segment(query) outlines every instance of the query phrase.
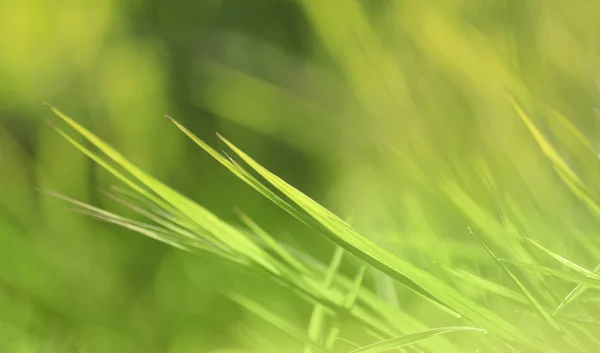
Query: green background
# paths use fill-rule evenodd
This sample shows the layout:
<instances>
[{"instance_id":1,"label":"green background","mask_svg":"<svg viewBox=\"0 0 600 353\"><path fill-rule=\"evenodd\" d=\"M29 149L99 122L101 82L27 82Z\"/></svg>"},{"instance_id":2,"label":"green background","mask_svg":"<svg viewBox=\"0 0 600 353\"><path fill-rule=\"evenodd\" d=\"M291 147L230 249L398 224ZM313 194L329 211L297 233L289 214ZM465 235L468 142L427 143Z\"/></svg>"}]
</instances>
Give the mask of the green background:
<instances>
[{"instance_id":1,"label":"green background","mask_svg":"<svg viewBox=\"0 0 600 353\"><path fill-rule=\"evenodd\" d=\"M41 103L51 103L106 140L143 169L228 220L238 222L233 209L238 206L277 237L326 262L333 247L270 204L207 156L162 117L171 115L217 149L223 148L214 133L220 132L270 170L346 219L350 217L363 232L416 264L433 260L449 265L479 261L480 255L463 242L468 213L426 187L452 181L464 186L480 208L494 214L497 196L513 203L517 227L524 233L535 235L593 267L593 260L570 247L572 234L595 237L596 221L565 188L510 104L509 93L522 103L585 183L589 183L592 196L599 196L597 156L583 148L564 125L564 119L581 131L594 147L600 131L595 110L599 103L600 3L593 0L551 1L337 1L243 0L163 1L0 0L0 352L204 352L243 344L227 332L234 323L245 320L260 327L220 293L224 287L252 291L283 307L290 319L305 323L311 307L288 298L289 294L235 271L213 259L188 255L145 237L88 219L40 190L52 190L101 207L122 211L99 192L116 182L45 124L55 118ZM428 173L425 186L415 180L393 149Z\"/></svg>"}]
</instances>

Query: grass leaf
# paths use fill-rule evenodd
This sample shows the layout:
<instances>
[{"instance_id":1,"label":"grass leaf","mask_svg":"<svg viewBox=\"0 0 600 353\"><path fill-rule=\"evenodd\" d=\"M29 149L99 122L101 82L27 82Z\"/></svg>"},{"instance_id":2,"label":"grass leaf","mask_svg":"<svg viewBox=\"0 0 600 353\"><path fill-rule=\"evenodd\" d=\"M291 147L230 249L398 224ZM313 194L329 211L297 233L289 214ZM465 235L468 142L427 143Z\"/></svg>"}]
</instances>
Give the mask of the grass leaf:
<instances>
[{"instance_id":1,"label":"grass leaf","mask_svg":"<svg viewBox=\"0 0 600 353\"><path fill-rule=\"evenodd\" d=\"M499 260L505 263L509 263L522 268L536 272L554 276L570 282L583 285L591 288L600 289L600 275L595 274L591 277L569 272L561 270L558 270L543 266L504 259Z\"/></svg>"},{"instance_id":2,"label":"grass leaf","mask_svg":"<svg viewBox=\"0 0 600 353\"><path fill-rule=\"evenodd\" d=\"M325 316L325 311L323 306L319 304L316 304L311 315L308 328L308 337L314 342L320 342L322 338ZM343 248L336 247L327 271L326 276L323 282L323 286L327 288L331 286L336 275L337 274L341 264L344 252ZM312 347L306 346L304 352L307 353L312 352Z\"/></svg>"},{"instance_id":3,"label":"grass leaf","mask_svg":"<svg viewBox=\"0 0 600 353\"><path fill-rule=\"evenodd\" d=\"M476 236L474 232L469 228L469 232L479 241L482 246L490 255L494 260L503 270L521 291L524 295L530 302L544 319L549 323L551 327L557 331L561 332L563 331L561 327L558 323L548 312L543 306L519 279L496 257L492 251L480 238Z\"/></svg>"},{"instance_id":4,"label":"grass leaf","mask_svg":"<svg viewBox=\"0 0 600 353\"><path fill-rule=\"evenodd\" d=\"M519 293L509 288L460 269L458 270L453 270L449 268L446 268L447 271L453 275L473 285L486 290L489 292L521 304L527 304L529 303L526 297Z\"/></svg>"},{"instance_id":5,"label":"grass leaf","mask_svg":"<svg viewBox=\"0 0 600 353\"><path fill-rule=\"evenodd\" d=\"M588 288L588 287L584 285L578 284L559 304L555 310L553 314L554 315L555 315L567 305L575 300L583 294ZM593 272L595 273L599 273L600 271L600 265L599 265L594 268Z\"/></svg>"},{"instance_id":6,"label":"grass leaf","mask_svg":"<svg viewBox=\"0 0 600 353\"><path fill-rule=\"evenodd\" d=\"M328 239L375 267L386 273L417 293L436 302L444 305L466 317L483 328L487 329L508 340L518 341L522 343L538 347L539 343L505 320L460 293L431 274L405 261L363 236L338 217L263 167L226 139L221 137L224 142L253 169L318 222L317 226Z\"/></svg>"},{"instance_id":7,"label":"grass leaf","mask_svg":"<svg viewBox=\"0 0 600 353\"><path fill-rule=\"evenodd\" d=\"M559 262L564 265L584 275L594 277L595 273L580 265L544 247L533 240L528 238L526 238L530 243L534 245Z\"/></svg>"},{"instance_id":8,"label":"grass leaf","mask_svg":"<svg viewBox=\"0 0 600 353\"><path fill-rule=\"evenodd\" d=\"M414 333L374 343L349 352L352 353L371 353L382 352L397 348L405 347L436 336L458 331L474 331L485 332L484 330L471 327L443 327Z\"/></svg>"},{"instance_id":9,"label":"grass leaf","mask_svg":"<svg viewBox=\"0 0 600 353\"><path fill-rule=\"evenodd\" d=\"M313 349L319 352L325 352L326 350L321 346L311 341L303 332L292 326L283 318L250 299L240 295L234 294L227 295L234 301L256 315L262 318L280 330L299 343L310 346Z\"/></svg>"}]
</instances>

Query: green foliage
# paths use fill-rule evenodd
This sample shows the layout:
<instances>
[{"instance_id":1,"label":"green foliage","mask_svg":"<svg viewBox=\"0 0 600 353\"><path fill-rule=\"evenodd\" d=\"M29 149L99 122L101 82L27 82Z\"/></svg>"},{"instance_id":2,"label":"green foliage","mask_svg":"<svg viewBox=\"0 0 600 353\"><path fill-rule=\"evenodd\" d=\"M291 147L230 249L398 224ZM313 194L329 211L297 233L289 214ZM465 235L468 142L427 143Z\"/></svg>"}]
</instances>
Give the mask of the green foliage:
<instances>
[{"instance_id":1,"label":"green foliage","mask_svg":"<svg viewBox=\"0 0 600 353\"><path fill-rule=\"evenodd\" d=\"M393 333L397 329L371 308L383 304L383 299L373 296L368 297L371 307L355 310L361 292L369 292L362 285L365 267L361 267L358 277L348 289L333 285L345 276L339 272L343 248L358 259L389 275L437 308L457 312L459 320L467 320L476 326L441 328L412 333L370 344L352 352L376 352L412 345L433 336L457 330L478 330L487 332L492 338L485 345L494 345L494 341L499 340L531 350L557 351L555 346L586 351L586 346L572 331L565 331L564 322L552 315L542 302L504 263L511 263L523 268L551 275L574 282L581 288L600 288L598 275L528 239L532 244L564 265L578 272L574 274L534 264L499 259L480 237L476 238L498 266L511 280L529 301L523 301L522 297L501 286L473 276L488 293L517 301L530 315L543 320L559 335L552 338L550 331L535 332L510 322L445 283L444 279L411 265L359 233L351 226L308 197L267 170L226 139L219 137L234 153L266 182L262 182L230 157L221 155L171 118L172 122L200 146L245 182L295 217L317 230L325 237L339 246L327 271L318 270L297 258L247 216L240 213L242 220L259 238L255 239L248 233L219 219L201 206L179 194L137 168L116 151L93 134L55 108L50 107L59 117L97 149L99 153L91 152L60 129L54 128L70 142L112 173L152 204L153 211L142 211L146 216L157 223L151 225L127 219L68 198L63 198L100 219L126 227L183 249L212 250L215 255L237 262L258 274L282 283L298 291L302 297L315 305L306 336L283 317L236 293L230 295L236 302L273 325L305 347L305 351L327 351L335 348L338 336L349 319L356 321L366 334L375 328L374 337ZM328 336L322 337L327 309L333 319ZM570 293L559 305L559 309L568 298L577 299ZM441 350L442 346L429 346L428 349ZM522 247L518 253L528 254L528 250ZM346 337L339 342L353 342ZM266 247L260 247L260 239Z\"/></svg>"},{"instance_id":2,"label":"green foliage","mask_svg":"<svg viewBox=\"0 0 600 353\"><path fill-rule=\"evenodd\" d=\"M226 0L130 3L109 0L58 4L45 0L0 3L3 39L0 43L0 257L0 351L14 352L337 352L390 350L405 352L594 352L598 351L600 246L596 234L600 215L597 142L598 124L599 1L515 1L265 1ZM50 100L77 117L76 122L55 109L57 135L43 125L48 115L36 102ZM164 243L128 236L128 229ZM157 118L167 111L180 121Z\"/></svg>"},{"instance_id":3,"label":"green foliage","mask_svg":"<svg viewBox=\"0 0 600 353\"><path fill-rule=\"evenodd\" d=\"M365 353L370 352L381 352L414 344L419 341L427 339L436 335L445 334L451 332L465 330L477 331L477 329L469 327L449 327L447 328L439 328L411 334L375 343L352 351L351 353L357 353L361 352Z\"/></svg>"}]
</instances>

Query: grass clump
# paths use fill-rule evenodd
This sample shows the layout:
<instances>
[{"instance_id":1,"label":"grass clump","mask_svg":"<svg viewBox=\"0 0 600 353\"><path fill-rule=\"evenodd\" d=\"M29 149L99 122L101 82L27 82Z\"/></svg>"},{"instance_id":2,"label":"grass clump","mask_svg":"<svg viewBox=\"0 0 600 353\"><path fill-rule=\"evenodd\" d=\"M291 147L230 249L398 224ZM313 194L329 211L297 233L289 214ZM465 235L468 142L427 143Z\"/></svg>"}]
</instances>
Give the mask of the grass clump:
<instances>
[{"instance_id":1,"label":"grass clump","mask_svg":"<svg viewBox=\"0 0 600 353\"><path fill-rule=\"evenodd\" d=\"M225 295L253 315L230 328L251 352L427 352L431 353L500 352L597 352L600 348L597 291L600 287L600 248L595 229L600 219L597 161L591 122L572 118L587 101L570 90L576 82L589 79L574 68L573 62L596 52L584 30L573 36L568 27L580 28L570 20L587 16L586 28L592 28L592 11L567 9L566 5L528 2L510 5L478 2L400 2L320 1L301 0L296 3L317 42L301 75L288 75L296 69L284 52L237 37L222 43L225 60L209 60L197 69L207 88L194 90L194 102L211 113L267 135L282 136L281 140L306 154L329 163L323 154L331 149L349 186L341 191L341 204L357 197L352 206L360 205L351 222L331 211L272 172L232 142L218 135L227 152L221 153L170 116L166 119L200 148L247 185L333 245L330 261L317 260L310 250L299 250L238 209L240 223L229 222L148 174L81 125L51 106L62 123L56 129L65 139L124 184L106 194L144 219L132 219L57 194L86 215L133 230L188 252L209 254L286 291L284 300L301 307L306 316L299 321L264 298L255 298L245 288L225 289ZM492 21L480 20L484 12L504 14ZM242 58L229 55L243 43ZM368 193L354 193L354 187L367 185ZM317 63L331 65L326 74ZM574 50L558 50L546 42Z\"/></svg>"},{"instance_id":2,"label":"grass clump","mask_svg":"<svg viewBox=\"0 0 600 353\"><path fill-rule=\"evenodd\" d=\"M600 277L596 269L591 270L524 236L509 226L490 217L469 198L467 191L457 184L444 183L440 194L444 194L461 209L469 213L478 229L471 232L481 245L478 250L490 254L488 262L460 268L425 269L393 253L266 169L224 137L219 136L233 156L219 153L173 119L168 119L199 146L239 178L264 196L337 246L328 266L281 243L242 212L238 212L245 229L226 222L205 208L162 183L138 168L105 142L55 108L50 107L72 132L55 127L68 141L120 180L129 190L115 189L108 195L147 219L145 223L131 219L61 196L83 212L101 220L125 227L190 252L205 252L234 263L257 275L282 285L314 307L306 330L293 324L280 313L238 291L226 293L233 301L275 327L297 345L295 349L305 352L377 352L390 351L463 352L469 349L503 352L593 352L600 347L595 345L594 303L586 300L587 293L600 288ZM398 299L402 302L409 298L420 300L429 315L436 315L452 325L433 328L422 318L406 307L396 307L364 283L366 269L382 273L395 281L395 287L404 289ZM533 135L566 183L577 180L541 137ZM549 277L572 283L573 288L565 295L550 289L545 279ZM339 270L345 258L359 264L359 271L352 277ZM476 269L496 268L494 276L475 273ZM92 148L86 147L72 136L83 137ZM473 294L464 290L469 284L477 287ZM434 261L436 254L432 250L428 255Z\"/></svg>"}]
</instances>

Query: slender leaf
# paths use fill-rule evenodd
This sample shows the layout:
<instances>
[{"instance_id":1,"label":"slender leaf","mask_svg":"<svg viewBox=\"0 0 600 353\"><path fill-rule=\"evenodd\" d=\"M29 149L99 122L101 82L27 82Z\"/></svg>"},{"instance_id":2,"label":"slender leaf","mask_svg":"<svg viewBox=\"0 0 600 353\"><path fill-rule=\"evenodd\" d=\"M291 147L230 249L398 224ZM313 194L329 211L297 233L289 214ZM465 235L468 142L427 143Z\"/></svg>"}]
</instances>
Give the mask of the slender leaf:
<instances>
[{"instance_id":1,"label":"slender leaf","mask_svg":"<svg viewBox=\"0 0 600 353\"><path fill-rule=\"evenodd\" d=\"M522 268L536 272L554 276L570 282L583 285L591 288L600 289L600 275L595 274L595 277L584 276L579 274L568 272L562 270L558 270L538 265L503 259L499 260L505 263L509 263Z\"/></svg>"},{"instance_id":2,"label":"slender leaf","mask_svg":"<svg viewBox=\"0 0 600 353\"><path fill-rule=\"evenodd\" d=\"M474 232L469 228L469 232L479 241L482 246L490 255L494 260L503 270L511 279L540 314L550 325L554 330L561 332L563 331L561 327L558 323L548 312L543 306L535 297L515 275L509 270L504 265L494 254L491 250L480 238L476 236Z\"/></svg>"},{"instance_id":3,"label":"slender leaf","mask_svg":"<svg viewBox=\"0 0 600 353\"><path fill-rule=\"evenodd\" d=\"M237 303L256 315L262 318L280 330L299 343L309 346L317 351L322 352L326 351L323 347L311 341L303 332L292 326L283 318L269 310L252 300L240 295L234 294L229 294L230 298Z\"/></svg>"},{"instance_id":4,"label":"slender leaf","mask_svg":"<svg viewBox=\"0 0 600 353\"><path fill-rule=\"evenodd\" d=\"M529 242L537 247L558 261L562 264L582 274L588 276L595 276L595 273L580 265L544 247L533 240L528 238L526 238Z\"/></svg>"},{"instance_id":5,"label":"slender leaf","mask_svg":"<svg viewBox=\"0 0 600 353\"><path fill-rule=\"evenodd\" d=\"M555 315L562 309L567 305L575 300L583 294L584 294L588 287L580 284L578 284L561 302L557 307L554 312L553 315ZM595 273L599 273L600 271L600 265L598 265L594 268L593 272Z\"/></svg>"},{"instance_id":6,"label":"slender leaf","mask_svg":"<svg viewBox=\"0 0 600 353\"><path fill-rule=\"evenodd\" d=\"M322 338L325 316L325 311L323 306L319 304L316 304L311 315L308 328L308 337L314 342L320 342ZM335 277L337 274L341 264L344 252L343 248L337 247L331 260L326 276L323 282L323 286L327 288L331 286ZM312 352L312 347L306 346L304 352L307 353Z\"/></svg>"},{"instance_id":7,"label":"slender leaf","mask_svg":"<svg viewBox=\"0 0 600 353\"><path fill-rule=\"evenodd\" d=\"M526 344L538 347L539 343L508 322L497 315L466 297L431 274L401 259L360 234L341 219L320 205L267 170L230 142L221 137L224 142L251 167L317 221L324 236L353 254L375 267L385 272L409 288L425 297L446 305L463 315L482 327L494 332L505 339L519 341Z\"/></svg>"},{"instance_id":8,"label":"slender leaf","mask_svg":"<svg viewBox=\"0 0 600 353\"><path fill-rule=\"evenodd\" d=\"M453 275L473 285L505 298L521 304L527 304L529 303L526 297L519 293L509 288L460 269L458 270L453 270L449 268L446 268L447 271Z\"/></svg>"},{"instance_id":9,"label":"slender leaf","mask_svg":"<svg viewBox=\"0 0 600 353\"><path fill-rule=\"evenodd\" d=\"M397 348L406 347L435 336L460 331L474 331L485 332L484 330L472 327L445 327L443 328L438 328L414 333L378 342L360 348L352 351L349 353L371 353L382 352Z\"/></svg>"}]
</instances>

